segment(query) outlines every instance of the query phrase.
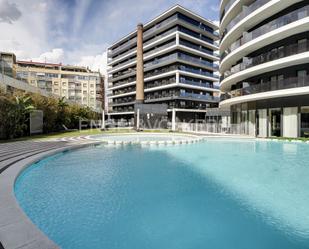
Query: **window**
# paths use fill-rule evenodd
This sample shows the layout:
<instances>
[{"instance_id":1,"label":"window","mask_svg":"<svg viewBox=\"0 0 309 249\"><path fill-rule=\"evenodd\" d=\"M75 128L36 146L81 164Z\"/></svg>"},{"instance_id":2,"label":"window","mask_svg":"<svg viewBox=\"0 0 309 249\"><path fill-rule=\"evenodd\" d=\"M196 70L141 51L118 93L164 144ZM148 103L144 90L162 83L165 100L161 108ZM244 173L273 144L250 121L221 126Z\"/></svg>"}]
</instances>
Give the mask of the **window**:
<instances>
[{"instance_id":1,"label":"window","mask_svg":"<svg viewBox=\"0 0 309 249\"><path fill-rule=\"evenodd\" d=\"M307 71L305 70L298 70L297 73L297 80L298 86L306 86Z\"/></svg>"},{"instance_id":2,"label":"window","mask_svg":"<svg viewBox=\"0 0 309 249\"><path fill-rule=\"evenodd\" d=\"M307 48L307 39L301 39L299 40L298 41L298 53L305 52L306 52Z\"/></svg>"},{"instance_id":3,"label":"window","mask_svg":"<svg viewBox=\"0 0 309 249\"><path fill-rule=\"evenodd\" d=\"M278 49L278 56L279 58L283 58L284 56L284 46L280 46Z\"/></svg>"},{"instance_id":4,"label":"window","mask_svg":"<svg viewBox=\"0 0 309 249\"><path fill-rule=\"evenodd\" d=\"M271 86L270 85L271 90L276 90L277 88L277 77L275 76L271 76L270 80Z\"/></svg>"}]
</instances>

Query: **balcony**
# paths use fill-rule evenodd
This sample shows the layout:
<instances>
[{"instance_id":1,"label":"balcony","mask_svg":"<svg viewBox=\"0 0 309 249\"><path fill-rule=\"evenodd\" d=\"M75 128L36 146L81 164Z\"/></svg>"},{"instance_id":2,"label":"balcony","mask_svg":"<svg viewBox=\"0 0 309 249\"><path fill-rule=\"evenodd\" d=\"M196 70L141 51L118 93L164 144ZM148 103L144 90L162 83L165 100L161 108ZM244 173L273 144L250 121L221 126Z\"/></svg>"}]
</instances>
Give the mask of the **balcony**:
<instances>
[{"instance_id":1,"label":"balcony","mask_svg":"<svg viewBox=\"0 0 309 249\"><path fill-rule=\"evenodd\" d=\"M305 75L307 76L299 77L292 77L280 80L274 80L254 85L253 85L239 89L233 90L229 92L228 96L224 96L227 98L225 99L243 96L253 94L272 91L288 89L303 87L309 86L309 75Z\"/></svg>"},{"instance_id":2,"label":"balcony","mask_svg":"<svg viewBox=\"0 0 309 249\"><path fill-rule=\"evenodd\" d=\"M309 6L305 6L301 8L289 13L274 20L256 29L249 33L244 33L242 38L232 43L225 53L223 53L221 59L225 58L228 54L243 45L267 33L294 22L300 20L309 16Z\"/></svg>"},{"instance_id":3,"label":"balcony","mask_svg":"<svg viewBox=\"0 0 309 249\"><path fill-rule=\"evenodd\" d=\"M215 75L212 73L207 72L203 71L202 71L198 69L189 68L183 65L181 65L179 69L182 71L188 72L201 75L211 77L217 79L219 79L219 76Z\"/></svg>"},{"instance_id":4,"label":"balcony","mask_svg":"<svg viewBox=\"0 0 309 249\"><path fill-rule=\"evenodd\" d=\"M180 92L179 97L186 98L194 100L201 100L213 102L219 102L219 97L208 95L198 94L194 93Z\"/></svg>"},{"instance_id":5,"label":"balcony","mask_svg":"<svg viewBox=\"0 0 309 249\"><path fill-rule=\"evenodd\" d=\"M228 2L225 6L221 16L220 18L220 22L221 22L223 18L233 4L236 0L232 0L228 1Z\"/></svg>"},{"instance_id":6,"label":"balcony","mask_svg":"<svg viewBox=\"0 0 309 249\"><path fill-rule=\"evenodd\" d=\"M144 39L149 35L152 33L157 31L163 27L164 27L172 23L177 21L186 23L187 24L188 24L196 29L198 29L204 32L206 32L217 38L219 37L219 33L215 31L212 32L203 27L203 25L195 25L187 20L180 18L176 15L174 15L159 23L153 27L145 31L143 34ZM131 46L137 42L137 38L135 36L134 38L126 42L120 46L108 52L108 56L112 56L122 50ZM143 45L145 45L151 43L150 41L149 43Z\"/></svg>"},{"instance_id":7,"label":"balcony","mask_svg":"<svg viewBox=\"0 0 309 249\"><path fill-rule=\"evenodd\" d=\"M161 59L156 59L147 63L144 64L145 68L150 67L154 65L160 64L169 61L174 61L181 60L185 62L191 62L194 64L202 66L206 66L214 69L218 69L218 65L216 65L211 62L209 62L205 60L200 59L187 55L179 53L175 54L172 54L168 56L160 58Z\"/></svg>"},{"instance_id":8,"label":"balcony","mask_svg":"<svg viewBox=\"0 0 309 249\"><path fill-rule=\"evenodd\" d=\"M144 53L144 58L157 52L161 51L166 48L176 45L176 41L173 41L169 43L154 49L153 49L150 51L146 53ZM113 67L111 71L113 71L124 66L128 64L136 61L136 57L133 58L129 60L125 61L122 63L114 67Z\"/></svg>"},{"instance_id":9,"label":"balcony","mask_svg":"<svg viewBox=\"0 0 309 249\"><path fill-rule=\"evenodd\" d=\"M226 27L226 31L223 33L225 34L229 32L235 25L246 17L259 8L269 2L269 0L257 0L247 7L243 8L243 10L229 23ZM224 35L222 38L223 39Z\"/></svg>"},{"instance_id":10,"label":"balcony","mask_svg":"<svg viewBox=\"0 0 309 249\"><path fill-rule=\"evenodd\" d=\"M189 80L184 78L180 78L180 81L179 82L184 84L188 84L189 85L202 87L206 88L219 89L219 86L217 85L213 85L212 83L204 82L200 82Z\"/></svg>"},{"instance_id":11,"label":"balcony","mask_svg":"<svg viewBox=\"0 0 309 249\"><path fill-rule=\"evenodd\" d=\"M255 57L245 59L245 62L240 63L232 67L231 70L225 72L224 74L224 78L226 78L232 75L241 71L267 62L272 61L289 56L309 51L309 40L303 40L305 41L301 43L291 44L274 49L268 52Z\"/></svg>"},{"instance_id":12,"label":"balcony","mask_svg":"<svg viewBox=\"0 0 309 249\"><path fill-rule=\"evenodd\" d=\"M160 93L148 95L145 96L145 102L147 103L159 101L163 101L177 99L186 99L194 101L216 102L219 102L219 97L212 96L208 94L206 95L193 93L185 92L176 92L170 93L172 92L168 92L164 93Z\"/></svg>"}]
</instances>

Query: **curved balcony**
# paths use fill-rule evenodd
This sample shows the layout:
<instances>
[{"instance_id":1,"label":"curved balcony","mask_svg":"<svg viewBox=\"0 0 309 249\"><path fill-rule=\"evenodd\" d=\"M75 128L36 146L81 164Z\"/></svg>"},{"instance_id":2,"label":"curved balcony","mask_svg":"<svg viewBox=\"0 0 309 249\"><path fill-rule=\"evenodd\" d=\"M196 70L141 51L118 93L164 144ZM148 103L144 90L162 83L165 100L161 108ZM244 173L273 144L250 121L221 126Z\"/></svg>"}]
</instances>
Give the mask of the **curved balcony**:
<instances>
[{"instance_id":1,"label":"curved balcony","mask_svg":"<svg viewBox=\"0 0 309 249\"><path fill-rule=\"evenodd\" d=\"M236 83L247 79L261 74L277 70L284 68L290 67L295 65L299 65L309 63L309 51L301 53L295 55L289 56L272 61L268 62L255 66L249 68L234 74L230 76L222 81L221 80L220 89L224 92L229 91L231 85L236 84Z\"/></svg>"},{"instance_id":2,"label":"curved balcony","mask_svg":"<svg viewBox=\"0 0 309 249\"><path fill-rule=\"evenodd\" d=\"M309 20L309 16L286 25L272 31L268 32L236 49L227 56L221 61L220 68L220 72L224 72L230 68L236 62L245 57L249 54L270 44L276 43L286 37L288 37L308 31Z\"/></svg>"},{"instance_id":3,"label":"curved balcony","mask_svg":"<svg viewBox=\"0 0 309 249\"><path fill-rule=\"evenodd\" d=\"M265 82L259 84L253 85L239 89L234 90L222 95L220 106L223 107L227 107L231 105L253 101L274 98L294 96L301 95L309 94L309 75L301 77L293 77L280 80L276 80Z\"/></svg>"},{"instance_id":4,"label":"curved balcony","mask_svg":"<svg viewBox=\"0 0 309 249\"><path fill-rule=\"evenodd\" d=\"M242 12L243 6L243 1L241 0L231 0L225 7L225 9L223 13L220 18L220 34L224 34L224 30L226 33L226 27L238 14Z\"/></svg>"},{"instance_id":5,"label":"curved balcony","mask_svg":"<svg viewBox=\"0 0 309 249\"><path fill-rule=\"evenodd\" d=\"M300 0L283 1L279 0L257 0L248 7L243 9L241 13L237 16L228 24L224 33L222 37L220 49L220 55L226 50L228 46L242 36L243 32L245 32L256 25L260 23L264 20L276 14L290 6L296 3L302 1Z\"/></svg>"},{"instance_id":6,"label":"curved balcony","mask_svg":"<svg viewBox=\"0 0 309 249\"><path fill-rule=\"evenodd\" d=\"M309 13L309 6L305 6L301 8L291 12L267 23L256 29L251 32L244 32L242 37L230 45L226 51L222 54L221 59L223 60L224 58L235 50L247 43L253 40L270 32L280 28L289 24L305 18L308 17Z\"/></svg>"},{"instance_id":7,"label":"curved balcony","mask_svg":"<svg viewBox=\"0 0 309 249\"><path fill-rule=\"evenodd\" d=\"M244 62L238 64L234 66L229 70L225 71L223 80L234 74L255 66L257 66L264 63L272 61L289 56L294 55L308 51L309 51L309 40L303 38L304 42L291 44L285 46L281 46L277 48L271 49L271 50L267 52L251 58L244 58Z\"/></svg>"}]
</instances>

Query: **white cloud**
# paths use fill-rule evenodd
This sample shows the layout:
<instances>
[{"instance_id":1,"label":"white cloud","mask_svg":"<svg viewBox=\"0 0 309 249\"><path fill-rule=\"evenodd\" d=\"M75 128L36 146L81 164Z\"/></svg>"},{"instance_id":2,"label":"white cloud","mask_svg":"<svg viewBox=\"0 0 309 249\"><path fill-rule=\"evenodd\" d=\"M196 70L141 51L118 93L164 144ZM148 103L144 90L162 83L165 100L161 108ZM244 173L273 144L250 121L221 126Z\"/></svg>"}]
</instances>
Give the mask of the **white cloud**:
<instances>
[{"instance_id":1,"label":"white cloud","mask_svg":"<svg viewBox=\"0 0 309 249\"><path fill-rule=\"evenodd\" d=\"M5 22L11 24L16 21L20 18L22 14L15 3L10 3L6 0L0 0L0 22Z\"/></svg>"},{"instance_id":2,"label":"white cloud","mask_svg":"<svg viewBox=\"0 0 309 249\"><path fill-rule=\"evenodd\" d=\"M14 6L18 9L22 11L20 18L11 24L7 22L0 22L0 47L2 51L14 52L18 59L24 59L39 56L40 54L48 49L48 43L46 37L46 32L47 32L45 24L46 24L46 9L42 8L44 5L44 1L28 0L27 1L21 0L14 1ZM3 8L3 3L7 0L0 0L1 5ZM42 6L39 9L38 6ZM2 8L0 13L1 15Z\"/></svg>"},{"instance_id":3,"label":"white cloud","mask_svg":"<svg viewBox=\"0 0 309 249\"><path fill-rule=\"evenodd\" d=\"M42 62L59 63L64 59L64 53L63 49L59 48L55 48L50 51L42 53L39 57L33 58L32 59L33 61Z\"/></svg>"},{"instance_id":4,"label":"white cloud","mask_svg":"<svg viewBox=\"0 0 309 249\"><path fill-rule=\"evenodd\" d=\"M93 56L82 56L80 60L77 64L81 66L85 66L90 68L90 69L94 71L98 71L99 70L102 74L106 75L107 69L107 52L102 52L104 53Z\"/></svg>"}]
</instances>

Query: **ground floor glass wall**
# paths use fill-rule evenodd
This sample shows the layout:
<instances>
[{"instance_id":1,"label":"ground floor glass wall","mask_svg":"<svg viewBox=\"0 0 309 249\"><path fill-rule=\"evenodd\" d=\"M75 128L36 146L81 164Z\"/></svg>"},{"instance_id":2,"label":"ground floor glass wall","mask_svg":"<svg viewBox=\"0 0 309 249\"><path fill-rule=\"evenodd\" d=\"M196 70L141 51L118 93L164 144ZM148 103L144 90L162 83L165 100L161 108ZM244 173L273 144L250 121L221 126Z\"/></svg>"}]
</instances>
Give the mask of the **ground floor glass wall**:
<instances>
[{"instance_id":1,"label":"ground floor glass wall","mask_svg":"<svg viewBox=\"0 0 309 249\"><path fill-rule=\"evenodd\" d=\"M303 106L287 106L279 107L277 106L273 107L261 108L255 104L255 107L249 104L235 105L231 107L231 125L234 129L233 133L251 135L249 136L266 137L309 137L309 105Z\"/></svg>"}]
</instances>

